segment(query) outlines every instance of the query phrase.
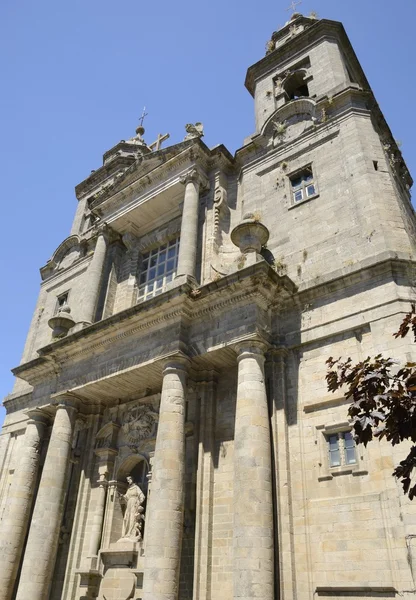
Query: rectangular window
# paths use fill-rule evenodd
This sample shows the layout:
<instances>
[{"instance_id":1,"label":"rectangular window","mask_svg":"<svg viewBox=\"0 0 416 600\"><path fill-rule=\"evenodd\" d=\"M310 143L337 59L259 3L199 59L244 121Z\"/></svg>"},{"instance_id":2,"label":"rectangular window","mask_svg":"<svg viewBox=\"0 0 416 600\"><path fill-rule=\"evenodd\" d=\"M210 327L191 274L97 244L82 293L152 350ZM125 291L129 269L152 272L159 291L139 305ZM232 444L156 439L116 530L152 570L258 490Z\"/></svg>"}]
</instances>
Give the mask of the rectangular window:
<instances>
[{"instance_id":1,"label":"rectangular window","mask_svg":"<svg viewBox=\"0 0 416 600\"><path fill-rule=\"evenodd\" d=\"M142 269L140 275L139 282L138 301L141 302L149 298L161 294L166 288L167 284L172 281L176 273L180 239L177 238L142 255Z\"/></svg>"},{"instance_id":2,"label":"rectangular window","mask_svg":"<svg viewBox=\"0 0 416 600\"><path fill-rule=\"evenodd\" d=\"M291 185L293 202L296 203L300 202L317 194L312 168L310 166L297 173L290 177L290 181Z\"/></svg>"},{"instance_id":3,"label":"rectangular window","mask_svg":"<svg viewBox=\"0 0 416 600\"><path fill-rule=\"evenodd\" d=\"M55 310L55 314L62 308L68 305L68 300L69 292L65 292L57 297L57 300Z\"/></svg>"},{"instance_id":4,"label":"rectangular window","mask_svg":"<svg viewBox=\"0 0 416 600\"><path fill-rule=\"evenodd\" d=\"M326 438L328 450L329 464L330 467L335 467L343 465L347 465L356 464L357 460L354 439L351 431L346 431L342 432L339 432L327 435Z\"/></svg>"}]
</instances>

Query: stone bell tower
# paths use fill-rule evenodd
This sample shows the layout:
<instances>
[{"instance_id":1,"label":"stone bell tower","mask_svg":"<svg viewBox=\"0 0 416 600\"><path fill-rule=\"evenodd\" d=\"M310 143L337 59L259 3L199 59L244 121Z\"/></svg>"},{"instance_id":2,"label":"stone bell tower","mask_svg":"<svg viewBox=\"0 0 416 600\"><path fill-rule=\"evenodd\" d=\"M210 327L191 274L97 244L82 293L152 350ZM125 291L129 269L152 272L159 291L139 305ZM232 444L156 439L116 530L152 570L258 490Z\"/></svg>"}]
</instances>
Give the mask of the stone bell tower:
<instances>
[{"instance_id":1,"label":"stone bell tower","mask_svg":"<svg viewBox=\"0 0 416 600\"><path fill-rule=\"evenodd\" d=\"M266 56L248 69L245 85L254 98L256 132L246 140L245 154L253 147L274 150L273 160L264 157L265 168L259 174L265 188L266 181L275 188L270 195L253 194L254 202L245 199L245 209L267 213L278 212L281 217L273 230L270 242L277 250L291 271L291 261L298 263L292 277L322 277L332 270L358 265L362 261L374 261L383 254L408 259L415 254L415 227L409 192L412 181L397 145L383 116L341 23L304 17L296 12L283 28L274 32L267 46ZM314 262L304 269L304 253Z\"/></svg>"}]
</instances>

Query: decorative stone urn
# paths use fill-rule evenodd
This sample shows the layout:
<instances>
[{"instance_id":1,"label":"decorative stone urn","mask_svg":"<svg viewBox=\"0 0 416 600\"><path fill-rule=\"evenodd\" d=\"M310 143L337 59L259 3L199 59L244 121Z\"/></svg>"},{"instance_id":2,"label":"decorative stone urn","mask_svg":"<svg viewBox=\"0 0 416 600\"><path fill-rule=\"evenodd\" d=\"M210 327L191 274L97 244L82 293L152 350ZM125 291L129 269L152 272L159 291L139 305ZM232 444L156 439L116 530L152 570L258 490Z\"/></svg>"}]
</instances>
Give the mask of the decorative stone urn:
<instances>
[{"instance_id":1,"label":"decorative stone urn","mask_svg":"<svg viewBox=\"0 0 416 600\"><path fill-rule=\"evenodd\" d=\"M48 326L52 329L52 338L58 338L65 337L70 329L75 325L75 321L70 314L71 310L69 306L63 306L54 317L50 318L48 322Z\"/></svg>"},{"instance_id":2,"label":"decorative stone urn","mask_svg":"<svg viewBox=\"0 0 416 600\"><path fill-rule=\"evenodd\" d=\"M269 238L269 231L265 225L263 225L253 213L247 213L243 216L243 220L231 231L231 241L240 249L242 256L242 260L243 266L248 266L257 262L261 249L267 242Z\"/></svg>"}]
</instances>

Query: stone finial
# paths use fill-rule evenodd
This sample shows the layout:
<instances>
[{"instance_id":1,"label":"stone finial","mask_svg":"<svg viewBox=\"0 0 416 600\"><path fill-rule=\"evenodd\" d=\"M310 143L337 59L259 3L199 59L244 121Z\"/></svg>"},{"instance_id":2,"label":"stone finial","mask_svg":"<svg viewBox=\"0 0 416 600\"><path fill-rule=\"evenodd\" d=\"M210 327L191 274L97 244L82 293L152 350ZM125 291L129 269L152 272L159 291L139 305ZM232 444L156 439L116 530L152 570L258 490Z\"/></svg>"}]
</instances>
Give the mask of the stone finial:
<instances>
[{"instance_id":1,"label":"stone finial","mask_svg":"<svg viewBox=\"0 0 416 600\"><path fill-rule=\"evenodd\" d=\"M59 309L56 315L51 318L48 322L48 326L52 329L52 338L61 338L66 336L71 328L75 325L75 321L70 314L71 310L69 306L65 305Z\"/></svg>"},{"instance_id":2,"label":"stone finial","mask_svg":"<svg viewBox=\"0 0 416 600\"><path fill-rule=\"evenodd\" d=\"M194 124L186 124L185 127L187 134L184 139L184 141L191 140L189 139L201 138L204 136L204 132L203 125L201 122L197 122Z\"/></svg>"},{"instance_id":3,"label":"stone finial","mask_svg":"<svg viewBox=\"0 0 416 600\"><path fill-rule=\"evenodd\" d=\"M256 263L262 247L266 244L269 238L269 231L266 226L261 223L258 215L252 213L248 213L243 216L243 220L231 231L231 240L240 250L245 259L245 266Z\"/></svg>"},{"instance_id":4,"label":"stone finial","mask_svg":"<svg viewBox=\"0 0 416 600\"><path fill-rule=\"evenodd\" d=\"M141 123L136 129L136 135L128 140L128 144L133 144L137 147L137 151L142 154L148 154L151 150L147 145L143 137L145 132L145 129Z\"/></svg>"}]
</instances>

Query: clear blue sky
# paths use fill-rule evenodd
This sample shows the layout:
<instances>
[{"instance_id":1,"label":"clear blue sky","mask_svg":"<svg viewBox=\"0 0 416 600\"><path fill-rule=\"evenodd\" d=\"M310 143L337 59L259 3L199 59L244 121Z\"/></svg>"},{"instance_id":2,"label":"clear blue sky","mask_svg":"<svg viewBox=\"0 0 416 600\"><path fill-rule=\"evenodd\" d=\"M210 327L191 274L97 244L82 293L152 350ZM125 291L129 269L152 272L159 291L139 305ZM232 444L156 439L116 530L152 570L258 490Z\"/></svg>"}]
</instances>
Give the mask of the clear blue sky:
<instances>
[{"instance_id":1,"label":"clear blue sky","mask_svg":"<svg viewBox=\"0 0 416 600\"><path fill-rule=\"evenodd\" d=\"M76 204L74 186L101 164L102 154L121 139L132 137L144 104L148 112L145 138L150 144L158 133L171 133L170 143L181 141L185 135L184 124L201 120L205 127L205 142L210 146L223 142L233 153L254 129L253 101L243 86L246 68L264 56L265 45L273 30L284 24L290 13L285 10L290 0L212 0L203 3L190 1L86 0L57 1L47 0L3 0L0 7L0 60L2 88L0 99L1 141L0 147L2 232L0 238L1 281L0 308L1 329L0 358L0 399L11 391L14 382L9 370L18 364L39 289L39 269L68 234ZM415 53L416 0L393 2L389 0L304 0L300 8L305 15L314 9L320 17L342 21L395 138L401 141L403 154L412 173L416 174L413 65ZM5 411L0 408L0 423Z\"/></svg>"}]
</instances>

